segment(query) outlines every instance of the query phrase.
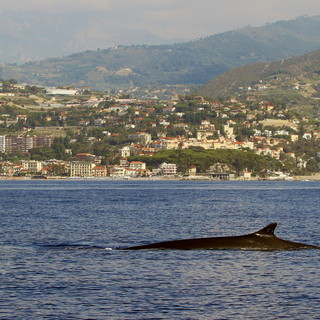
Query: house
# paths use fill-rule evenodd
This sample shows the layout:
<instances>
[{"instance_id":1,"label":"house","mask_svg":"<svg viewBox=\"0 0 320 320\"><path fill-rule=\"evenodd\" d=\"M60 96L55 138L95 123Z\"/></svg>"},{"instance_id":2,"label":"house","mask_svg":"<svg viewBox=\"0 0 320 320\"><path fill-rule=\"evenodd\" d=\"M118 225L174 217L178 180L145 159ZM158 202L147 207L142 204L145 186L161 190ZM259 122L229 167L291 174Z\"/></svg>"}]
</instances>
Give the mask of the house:
<instances>
[{"instance_id":1,"label":"house","mask_svg":"<svg viewBox=\"0 0 320 320\"><path fill-rule=\"evenodd\" d=\"M292 142L297 141L299 140L299 136L296 134L290 134L290 139Z\"/></svg>"},{"instance_id":2,"label":"house","mask_svg":"<svg viewBox=\"0 0 320 320\"><path fill-rule=\"evenodd\" d=\"M234 138L234 128L229 126L229 124L225 125L223 125L223 130L227 137L230 138Z\"/></svg>"},{"instance_id":3,"label":"house","mask_svg":"<svg viewBox=\"0 0 320 320\"><path fill-rule=\"evenodd\" d=\"M115 166L111 167L111 169L110 176L114 178L119 177L124 177L126 174L126 168L121 166Z\"/></svg>"},{"instance_id":4,"label":"house","mask_svg":"<svg viewBox=\"0 0 320 320\"><path fill-rule=\"evenodd\" d=\"M184 130L188 129L189 125L187 124L181 123L177 123L179 124L174 124L174 127L180 129L178 128L184 129L186 129Z\"/></svg>"},{"instance_id":5,"label":"house","mask_svg":"<svg viewBox=\"0 0 320 320\"><path fill-rule=\"evenodd\" d=\"M112 112L112 111L115 112L124 113L128 110L129 106L127 105L115 105L117 106L112 106L108 109Z\"/></svg>"},{"instance_id":6,"label":"house","mask_svg":"<svg viewBox=\"0 0 320 320\"><path fill-rule=\"evenodd\" d=\"M320 131L318 130L314 130L313 133L314 138L316 139L320 139Z\"/></svg>"},{"instance_id":7,"label":"house","mask_svg":"<svg viewBox=\"0 0 320 320\"><path fill-rule=\"evenodd\" d=\"M95 119L93 123L94 123L95 126L101 126L105 124L106 122L106 120L104 119L97 118L99 119Z\"/></svg>"},{"instance_id":8,"label":"house","mask_svg":"<svg viewBox=\"0 0 320 320\"><path fill-rule=\"evenodd\" d=\"M131 154L131 148L128 146L126 146L122 148L118 150L118 151L120 155L120 157L125 158L129 157Z\"/></svg>"},{"instance_id":9,"label":"house","mask_svg":"<svg viewBox=\"0 0 320 320\"><path fill-rule=\"evenodd\" d=\"M202 120L200 125L199 128L201 130L215 130L215 126L214 125L209 122L211 121L206 120Z\"/></svg>"},{"instance_id":10,"label":"house","mask_svg":"<svg viewBox=\"0 0 320 320\"><path fill-rule=\"evenodd\" d=\"M191 165L188 169L187 174L190 176L196 176L197 170L197 166L195 165Z\"/></svg>"},{"instance_id":11,"label":"house","mask_svg":"<svg viewBox=\"0 0 320 320\"><path fill-rule=\"evenodd\" d=\"M270 104L269 104L265 106L266 110L268 111L272 111L274 108L274 106Z\"/></svg>"},{"instance_id":12,"label":"house","mask_svg":"<svg viewBox=\"0 0 320 320\"><path fill-rule=\"evenodd\" d=\"M174 112L176 108L172 106L167 106L169 107L164 107L163 110L163 112L168 113L173 113Z\"/></svg>"},{"instance_id":13,"label":"house","mask_svg":"<svg viewBox=\"0 0 320 320\"><path fill-rule=\"evenodd\" d=\"M49 95L75 95L79 93L78 90L74 89L66 89L54 88L48 89L50 88L46 89L46 93Z\"/></svg>"},{"instance_id":14,"label":"house","mask_svg":"<svg viewBox=\"0 0 320 320\"><path fill-rule=\"evenodd\" d=\"M128 163L127 158L124 157L119 160L120 162L120 166L123 167L128 167L129 165L129 161Z\"/></svg>"},{"instance_id":15,"label":"house","mask_svg":"<svg viewBox=\"0 0 320 320\"><path fill-rule=\"evenodd\" d=\"M159 122L160 125L165 127L170 125L170 121L169 123L168 121L164 119L160 119Z\"/></svg>"},{"instance_id":16,"label":"house","mask_svg":"<svg viewBox=\"0 0 320 320\"><path fill-rule=\"evenodd\" d=\"M303 139L307 139L308 140L312 138L312 134L309 132L305 132L303 135Z\"/></svg>"},{"instance_id":17,"label":"house","mask_svg":"<svg viewBox=\"0 0 320 320\"><path fill-rule=\"evenodd\" d=\"M130 177L138 177L139 175L139 170L135 169L127 168L125 170L125 176Z\"/></svg>"},{"instance_id":18,"label":"house","mask_svg":"<svg viewBox=\"0 0 320 320\"><path fill-rule=\"evenodd\" d=\"M141 144L146 145L151 142L152 139L151 134L146 133L142 132L136 132L138 133L131 134L130 133L129 138L134 140L138 140Z\"/></svg>"},{"instance_id":19,"label":"house","mask_svg":"<svg viewBox=\"0 0 320 320\"><path fill-rule=\"evenodd\" d=\"M0 163L0 176L12 176L16 173L19 173L23 168L23 166L21 165L16 165L12 163L8 162L4 162Z\"/></svg>"},{"instance_id":20,"label":"house","mask_svg":"<svg viewBox=\"0 0 320 320\"><path fill-rule=\"evenodd\" d=\"M212 137L214 135L214 131L212 130L198 130L196 134L196 137L198 140L207 139L210 137Z\"/></svg>"},{"instance_id":21,"label":"house","mask_svg":"<svg viewBox=\"0 0 320 320\"><path fill-rule=\"evenodd\" d=\"M102 157L100 156L96 156L92 154L88 153L79 153L70 161L85 161L94 162L96 164L100 164L102 159Z\"/></svg>"},{"instance_id":22,"label":"house","mask_svg":"<svg viewBox=\"0 0 320 320\"><path fill-rule=\"evenodd\" d=\"M212 144L212 148L215 149L221 149L223 146L223 142L219 141L213 141Z\"/></svg>"},{"instance_id":23,"label":"house","mask_svg":"<svg viewBox=\"0 0 320 320\"><path fill-rule=\"evenodd\" d=\"M29 116L20 114L16 116L16 120L19 120L26 121L28 117Z\"/></svg>"},{"instance_id":24,"label":"house","mask_svg":"<svg viewBox=\"0 0 320 320\"><path fill-rule=\"evenodd\" d=\"M158 141L152 141L149 146L151 147L149 148L152 148L156 150L162 149L162 142Z\"/></svg>"},{"instance_id":25,"label":"house","mask_svg":"<svg viewBox=\"0 0 320 320\"><path fill-rule=\"evenodd\" d=\"M244 179L245 180L250 180L251 178L252 173L249 171L245 170L243 171L239 174L240 178Z\"/></svg>"},{"instance_id":26,"label":"house","mask_svg":"<svg viewBox=\"0 0 320 320\"><path fill-rule=\"evenodd\" d=\"M145 170L146 168L146 163L139 161L132 161L131 163L130 161L129 167L130 169L141 170Z\"/></svg>"},{"instance_id":27,"label":"house","mask_svg":"<svg viewBox=\"0 0 320 320\"><path fill-rule=\"evenodd\" d=\"M24 170L28 170L27 171L32 173L36 173L41 171L43 167L43 163L39 161L31 160L22 160L21 163L23 167Z\"/></svg>"},{"instance_id":28,"label":"house","mask_svg":"<svg viewBox=\"0 0 320 320\"><path fill-rule=\"evenodd\" d=\"M92 176L95 177L103 177L107 176L107 168L104 166L96 166L92 168Z\"/></svg>"},{"instance_id":29,"label":"house","mask_svg":"<svg viewBox=\"0 0 320 320\"><path fill-rule=\"evenodd\" d=\"M163 162L159 167L161 170L162 175L171 176L176 175L177 173L177 168L176 164L168 163Z\"/></svg>"},{"instance_id":30,"label":"house","mask_svg":"<svg viewBox=\"0 0 320 320\"><path fill-rule=\"evenodd\" d=\"M274 133L275 136L279 135L288 136L289 134L290 133L286 130L276 130Z\"/></svg>"}]
</instances>

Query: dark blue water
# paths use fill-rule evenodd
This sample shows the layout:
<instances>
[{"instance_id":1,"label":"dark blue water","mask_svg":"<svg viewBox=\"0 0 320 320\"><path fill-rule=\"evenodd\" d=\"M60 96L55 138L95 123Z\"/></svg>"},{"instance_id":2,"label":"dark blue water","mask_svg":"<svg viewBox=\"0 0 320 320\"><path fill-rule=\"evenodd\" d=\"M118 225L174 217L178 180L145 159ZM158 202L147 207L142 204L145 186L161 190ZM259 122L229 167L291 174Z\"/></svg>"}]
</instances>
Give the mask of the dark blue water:
<instances>
[{"instance_id":1,"label":"dark blue water","mask_svg":"<svg viewBox=\"0 0 320 320\"><path fill-rule=\"evenodd\" d=\"M70 181L0 181L0 263L0 319L192 319L320 319L320 258L318 250L287 251L281 252L190 250L192 251L122 251L117 249L127 246L171 239L244 234L258 230L271 222L279 222L275 233L283 239L320 245L319 225L320 191L320 182L234 182Z\"/></svg>"}]
</instances>

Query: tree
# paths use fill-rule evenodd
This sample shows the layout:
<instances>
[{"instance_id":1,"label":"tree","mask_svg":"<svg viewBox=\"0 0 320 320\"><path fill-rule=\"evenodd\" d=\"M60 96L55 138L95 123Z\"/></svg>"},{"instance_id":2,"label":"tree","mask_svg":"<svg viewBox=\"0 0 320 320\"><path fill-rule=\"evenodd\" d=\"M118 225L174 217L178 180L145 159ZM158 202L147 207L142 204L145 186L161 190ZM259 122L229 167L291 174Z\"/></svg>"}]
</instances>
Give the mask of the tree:
<instances>
[{"instance_id":1,"label":"tree","mask_svg":"<svg viewBox=\"0 0 320 320\"><path fill-rule=\"evenodd\" d=\"M162 163L162 162L173 163L177 164L179 172L185 172L190 165L196 165L201 173L209 169L209 167L217 163L225 164L230 168L234 168L238 173L247 168L255 173L253 174L260 174L264 172L268 169L279 169L284 166L278 161L268 157L257 155L250 151L232 150L228 149L224 150L202 149L192 147L188 149L172 150L164 150L159 152L152 157L146 156L140 156L130 157L129 160L139 160L145 162L149 168L156 167Z\"/></svg>"},{"instance_id":2,"label":"tree","mask_svg":"<svg viewBox=\"0 0 320 320\"><path fill-rule=\"evenodd\" d=\"M88 145L88 143L77 142L72 145L72 154L83 153L92 153L92 147Z\"/></svg>"},{"instance_id":3,"label":"tree","mask_svg":"<svg viewBox=\"0 0 320 320\"><path fill-rule=\"evenodd\" d=\"M34 148L30 150L29 151L32 160L46 160L53 159L55 156L54 152L51 148L45 147L41 147L43 148Z\"/></svg>"},{"instance_id":4,"label":"tree","mask_svg":"<svg viewBox=\"0 0 320 320\"><path fill-rule=\"evenodd\" d=\"M111 154L110 153L111 148L109 144L103 141L97 141L93 146L93 153L98 156L104 156L106 157Z\"/></svg>"},{"instance_id":5,"label":"tree","mask_svg":"<svg viewBox=\"0 0 320 320\"><path fill-rule=\"evenodd\" d=\"M35 86L26 85L24 91L27 93L36 94L42 91L44 89L41 89Z\"/></svg>"},{"instance_id":6,"label":"tree","mask_svg":"<svg viewBox=\"0 0 320 320\"><path fill-rule=\"evenodd\" d=\"M70 142L70 138L68 137L55 137L51 146L51 147L55 155L55 158L58 159L63 159L63 160L67 158L66 149L66 147L69 148L71 147Z\"/></svg>"},{"instance_id":7,"label":"tree","mask_svg":"<svg viewBox=\"0 0 320 320\"><path fill-rule=\"evenodd\" d=\"M314 158L312 158L307 162L306 169L311 172L315 172L319 171L319 167L317 166L319 166L318 161Z\"/></svg>"},{"instance_id":8,"label":"tree","mask_svg":"<svg viewBox=\"0 0 320 320\"><path fill-rule=\"evenodd\" d=\"M50 175L57 176L64 176L68 175L68 172L66 166L61 164L52 164L54 165L50 166L49 173Z\"/></svg>"}]
</instances>

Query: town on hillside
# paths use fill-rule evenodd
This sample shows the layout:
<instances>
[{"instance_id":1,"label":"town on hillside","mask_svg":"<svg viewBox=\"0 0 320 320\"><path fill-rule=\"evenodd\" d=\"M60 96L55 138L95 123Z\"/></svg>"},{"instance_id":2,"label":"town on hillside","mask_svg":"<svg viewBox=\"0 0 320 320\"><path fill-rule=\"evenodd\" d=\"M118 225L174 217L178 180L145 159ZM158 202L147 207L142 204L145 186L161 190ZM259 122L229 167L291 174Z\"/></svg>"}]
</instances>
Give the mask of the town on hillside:
<instances>
[{"instance_id":1,"label":"town on hillside","mask_svg":"<svg viewBox=\"0 0 320 320\"><path fill-rule=\"evenodd\" d=\"M173 90L170 99L160 99L151 92L149 98L136 98L132 91L124 92L92 92L88 86L80 89L71 87L50 88L19 84L13 79L0 81L0 178L28 177L57 178L93 178L151 178L214 179L224 180L233 179L291 179L299 175L311 175L319 172L320 154L320 120L302 115L287 108L284 103L277 103L271 100L259 100L251 95L243 99L234 97L211 99L191 94L179 94Z\"/></svg>"}]
</instances>

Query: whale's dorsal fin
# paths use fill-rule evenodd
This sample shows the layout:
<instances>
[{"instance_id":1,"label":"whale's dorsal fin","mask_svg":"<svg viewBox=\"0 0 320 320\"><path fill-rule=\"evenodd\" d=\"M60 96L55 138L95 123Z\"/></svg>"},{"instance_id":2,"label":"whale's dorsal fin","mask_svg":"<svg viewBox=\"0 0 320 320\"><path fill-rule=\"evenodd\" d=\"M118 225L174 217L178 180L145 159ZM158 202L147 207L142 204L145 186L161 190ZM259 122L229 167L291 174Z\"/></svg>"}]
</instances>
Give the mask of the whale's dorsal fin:
<instances>
[{"instance_id":1,"label":"whale's dorsal fin","mask_svg":"<svg viewBox=\"0 0 320 320\"><path fill-rule=\"evenodd\" d=\"M274 236L274 232L277 225L277 223L272 223L268 225L262 229L254 233L254 234L262 236Z\"/></svg>"}]
</instances>

